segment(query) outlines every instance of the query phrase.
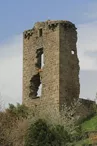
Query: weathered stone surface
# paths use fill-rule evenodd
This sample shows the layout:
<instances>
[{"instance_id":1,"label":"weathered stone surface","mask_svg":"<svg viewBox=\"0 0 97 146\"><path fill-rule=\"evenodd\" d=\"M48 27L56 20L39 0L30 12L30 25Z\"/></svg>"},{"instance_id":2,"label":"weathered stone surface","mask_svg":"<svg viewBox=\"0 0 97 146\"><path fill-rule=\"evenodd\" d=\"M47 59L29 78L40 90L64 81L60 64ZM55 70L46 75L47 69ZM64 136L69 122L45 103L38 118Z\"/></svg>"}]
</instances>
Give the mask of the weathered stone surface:
<instances>
[{"instance_id":1,"label":"weathered stone surface","mask_svg":"<svg viewBox=\"0 0 97 146\"><path fill-rule=\"evenodd\" d=\"M79 60L78 60L76 44L77 40L77 35L76 28L74 24L68 21L62 21L64 20L57 21L53 21L47 20L49 21L41 22L37 22L32 29L29 30L24 32L24 37L23 41L24 45L23 54L23 103L28 106L33 108L34 112L43 110L49 113L50 113L55 109L57 114L61 110L63 105L70 106L74 100L79 98L80 89L79 78ZM40 67L41 65L39 56L38 54L36 58L36 53L41 54L39 50L43 49L44 59L44 66L40 72L41 68ZM30 83L31 79L36 75L40 73L41 81L34 82L34 86L33 88L29 88L33 83L31 84ZM40 82L42 83L42 94L40 98L36 98L36 90L38 89L37 83L38 83L39 86ZM32 98L29 98L29 95L32 95ZM35 88L35 91L33 91L34 89ZM32 92L32 94L29 93Z\"/></svg>"}]
</instances>

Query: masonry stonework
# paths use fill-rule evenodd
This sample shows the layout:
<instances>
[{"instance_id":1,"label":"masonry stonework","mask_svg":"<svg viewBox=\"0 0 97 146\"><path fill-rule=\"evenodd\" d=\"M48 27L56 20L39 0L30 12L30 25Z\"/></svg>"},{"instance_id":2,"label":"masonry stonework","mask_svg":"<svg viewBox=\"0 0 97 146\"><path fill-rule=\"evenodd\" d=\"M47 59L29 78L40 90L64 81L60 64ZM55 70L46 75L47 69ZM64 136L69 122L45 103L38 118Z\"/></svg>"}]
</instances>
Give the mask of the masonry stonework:
<instances>
[{"instance_id":1,"label":"masonry stonework","mask_svg":"<svg viewBox=\"0 0 97 146\"><path fill-rule=\"evenodd\" d=\"M23 103L27 106L32 107L34 111L39 110L39 111L44 110L51 111L49 110L55 109L57 113L61 111L62 107L64 104L68 106L70 106L75 99L76 101L79 97L80 90L79 77L79 61L77 55L77 50L76 46L77 38L77 33L76 28L74 24L68 21L63 21L59 20L57 21L53 21L47 20L49 21L41 22L37 22L32 29L25 31L23 35L23 42L24 46L23 53ZM42 84L42 92L40 97L37 97L37 92L40 84ZM42 53L44 57L44 65L42 68L41 63L41 57Z\"/></svg>"}]
</instances>

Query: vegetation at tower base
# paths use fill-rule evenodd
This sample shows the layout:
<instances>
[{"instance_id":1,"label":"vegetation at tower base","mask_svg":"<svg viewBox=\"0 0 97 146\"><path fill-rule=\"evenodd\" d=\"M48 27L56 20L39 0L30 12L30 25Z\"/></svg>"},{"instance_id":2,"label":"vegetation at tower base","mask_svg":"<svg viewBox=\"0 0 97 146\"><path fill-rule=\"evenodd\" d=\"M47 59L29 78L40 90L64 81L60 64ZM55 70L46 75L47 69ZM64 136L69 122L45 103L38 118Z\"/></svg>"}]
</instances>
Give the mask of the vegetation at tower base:
<instances>
[{"instance_id":1,"label":"vegetation at tower base","mask_svg":"<svg viewBox=\"0 0 97 146\"><path fill-rule=\"evenodd\" d=\"M70 136L66 130L64 130L64 127L59 125L58 125L54 127L47 125L46 121L40 119L33 124L31 124L28 130L27 136L26 138L26 142L25 146L32 146L30 145L39 146L59 146L63 145L63 146L67 144L67 142L70 142Z\"/></svg>"},{"instance_id":2,"label":"vegetation at tower base","mask_svg":"<svg viewBox=\"0 0 97 146\"><path fill-rule=\"evenodd\" d=\"M9 104L9 108L7 109L3 112L1 110L0 115L0 146L32 146L30 145L37 146L59 146L83 146L87 144L88 145L93 142L89 139L90 132L96 131L97 129L97 113L95 113L89 117L88 117L79 123L75 124L73 123L75 122L74 120L70 120L70 114L72 118L71 111L69 116L69 113L67 113L68 120L67 120L63 122L61 118L56 120L58 121L55 123L54 123L49 119L39 119L42 117L36 117L31 114L32 110L29 109L23 105L17 104L17 106L15 106L11 104Z\"/></svg>"},{"instance_id":3,"label":"vegetation at tower base","mask_svg":"<svg viewBox=\"0 0 97 146\"><path fill-rule=\"evenodd\" d=\"M1 111L0 114L0 146L10 146L14 145L15 142L18 138L21 139L22 142L22 137L26 129L26 126L24 126L25 122L27 123L26 121L28 113L28 111L27 107L26 107L23 105L17 104L17 106L12 105L14 104L9 104L9 108L4 111ZM21 130L22 128L22 132ZM21 131L21 135L20 133ZM20 141L19 142L20 144Z\"/></svg>"}]
</instances>

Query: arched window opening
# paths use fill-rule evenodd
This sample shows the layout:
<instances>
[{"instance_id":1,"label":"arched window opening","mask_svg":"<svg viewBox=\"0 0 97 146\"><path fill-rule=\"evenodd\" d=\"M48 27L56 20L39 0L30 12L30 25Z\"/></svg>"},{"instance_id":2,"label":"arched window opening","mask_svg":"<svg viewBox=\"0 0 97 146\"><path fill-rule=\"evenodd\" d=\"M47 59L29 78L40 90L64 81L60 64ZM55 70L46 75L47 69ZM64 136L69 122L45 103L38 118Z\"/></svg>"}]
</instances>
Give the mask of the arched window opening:
<instances>
[{"instance_id":1,"label":"arched window opening","mask_svg":"<svg viewBox=\"0 0 97 146\"><path fill-rule=\"evenodd\" d=\"M72 50L71 53L73 55L76 53Z\"/></svg>"}]
</instances>

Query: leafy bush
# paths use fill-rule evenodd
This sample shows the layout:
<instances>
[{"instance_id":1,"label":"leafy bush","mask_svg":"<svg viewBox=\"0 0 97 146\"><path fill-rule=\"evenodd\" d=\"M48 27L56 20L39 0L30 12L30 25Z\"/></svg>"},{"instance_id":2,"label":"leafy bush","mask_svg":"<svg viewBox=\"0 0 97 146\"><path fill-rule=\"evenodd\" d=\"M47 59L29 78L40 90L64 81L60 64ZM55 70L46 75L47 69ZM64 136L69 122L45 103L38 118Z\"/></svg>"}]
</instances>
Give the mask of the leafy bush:
<instances>
[{"instance_id":1,"label":"leafy bush","mask_svg":"<svg viewBox=\"0 0 97 146\"><path fill-rule=\"evenodd\" d=\"M70 137L67 131L65 131L64 127L59 125L53 127L53 126L46 125L48 124L43 120L40 119L33 124L31 124L28 130L25 140L25 146L62 146L66 145L67 142L70 141Z\"/></svg>"}]
</instances>

